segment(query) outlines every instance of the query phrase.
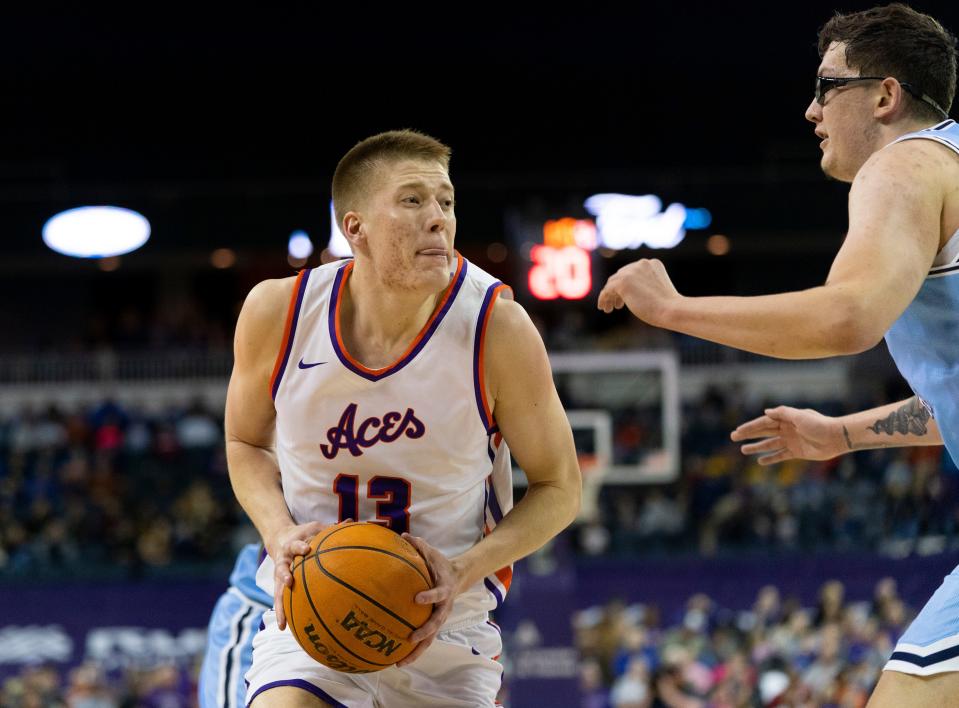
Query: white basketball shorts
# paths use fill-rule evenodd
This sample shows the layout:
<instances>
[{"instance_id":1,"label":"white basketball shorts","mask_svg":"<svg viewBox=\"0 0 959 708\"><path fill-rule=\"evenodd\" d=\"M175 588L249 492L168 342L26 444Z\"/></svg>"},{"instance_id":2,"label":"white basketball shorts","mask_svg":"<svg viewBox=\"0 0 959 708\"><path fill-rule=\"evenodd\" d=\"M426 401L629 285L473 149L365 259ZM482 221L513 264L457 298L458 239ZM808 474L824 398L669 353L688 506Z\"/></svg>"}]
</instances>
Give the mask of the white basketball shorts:
<instances>
[{"instance_id":1,"label":"white basketball shorts","mask_svg":"<svg viewBox=\"0 0 959 708\"><path fill-rule=\"evenodd\" d=\"M471 708L494 706L502 682L503 668L497 660L502 650L501 636L496 625L481 617L441 631L424 654L412 664L401 668L395 666L370 674L348 674L333 670L317 662L304 652L288 629L283 631L277 629L274 610L270 610L263 614L264 628L254 637L252 666L246 676L248 684L247 706L259 695L277 686L293 686L309 692L334 706L353 708Z\"/></svg>"}]
</instances>

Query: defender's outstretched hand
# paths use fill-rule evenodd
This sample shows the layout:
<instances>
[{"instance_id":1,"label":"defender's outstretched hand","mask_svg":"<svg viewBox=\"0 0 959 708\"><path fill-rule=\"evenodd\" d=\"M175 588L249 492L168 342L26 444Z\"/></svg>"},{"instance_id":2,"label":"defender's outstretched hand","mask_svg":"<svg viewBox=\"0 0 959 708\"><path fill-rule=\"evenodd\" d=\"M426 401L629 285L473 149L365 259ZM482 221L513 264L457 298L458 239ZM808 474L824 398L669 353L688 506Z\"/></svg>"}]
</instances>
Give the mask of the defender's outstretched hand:
<instances>
[{"instance_id":1,"label":"defender's outstretched hand","mask_svg":"<svg viewBox=\"0 0 959 708\"><path fill-rule=\"evenodd\" d=\"M761 440L741 446L742 454L759 454L759 465L769 465L791 459L820 460L830 459L849 451L845 441L842 426L836 418L825 416L811 409L798 409L785 406L765 410L765 415L740 425L730 434L733 441L756 439Z\"/></svg>"},{"instance_id":2,"label":"defender's outstretched hand","mask_svg":"<svg viewBox=\"0 0 959 708\"><path fill-rule=\"evenodd\" d=\"M657 259L641 259L620 269L610 277L600 293L597 307L607 313L625 306L639 319L656 326L668 326L668 309L670 304L682 297L674 287L662 262Z\"/></svg>"}]
</instances>

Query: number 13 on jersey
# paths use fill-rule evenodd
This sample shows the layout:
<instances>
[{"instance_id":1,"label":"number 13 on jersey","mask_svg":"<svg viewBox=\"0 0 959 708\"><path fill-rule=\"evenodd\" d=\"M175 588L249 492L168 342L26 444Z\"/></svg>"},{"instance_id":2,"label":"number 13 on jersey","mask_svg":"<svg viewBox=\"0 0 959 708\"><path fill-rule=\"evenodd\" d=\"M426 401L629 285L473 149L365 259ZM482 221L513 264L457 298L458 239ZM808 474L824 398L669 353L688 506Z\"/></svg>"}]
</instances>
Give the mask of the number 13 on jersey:
<instances>
[{"instance_id":1,"label":"number 13 on jersey","mask_svg":"<svg viewBox=\"0 0 959 708\"><path fill-rule=\"evenodd\" d=\"M409 531L411 495L411 485L407 480L397 477L377 476L368 480L365 498L376 501L376 522L386 526L395 532L400 534ZM359 509L359 477L355 475L339 474L333 482L333 491L339 499L339 522L347 519L360 520Z\"/></svg>"}]
</instances>

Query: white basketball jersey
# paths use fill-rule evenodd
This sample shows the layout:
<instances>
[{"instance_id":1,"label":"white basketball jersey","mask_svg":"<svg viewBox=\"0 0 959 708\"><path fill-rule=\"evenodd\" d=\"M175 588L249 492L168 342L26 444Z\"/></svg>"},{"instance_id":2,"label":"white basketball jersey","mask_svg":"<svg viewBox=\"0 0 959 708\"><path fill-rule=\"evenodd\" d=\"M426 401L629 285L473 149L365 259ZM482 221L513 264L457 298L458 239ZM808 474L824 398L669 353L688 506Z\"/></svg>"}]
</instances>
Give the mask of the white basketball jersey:
<instances>
[{"instance_id":1,"label":"white basketball jersey","mask_svg":"<svg viewBox=\"0 0 959 708\"><path fill-rule=\"evenodd\" d=\"M351 356L344 345L338 311L354 264L352 260L332 263L299 273L288 312L285 335L270 384L276 408L276 447L284 496L296 523L319 521L330 524L347 519L380 522L396 531L420 536L451 558L474 546L513 507L510 453L494 425L484 388L483 349L486 328L495 298L510 289L457 254L450 281L433 315L400 359L383 369L370 370ZM486 612L501 603L510 585L511 568L504 568L458 597L446 627L482 621ZM268 558L257 575L258 584L273 595L273 564Z\"/></svg>"}]
</instances>

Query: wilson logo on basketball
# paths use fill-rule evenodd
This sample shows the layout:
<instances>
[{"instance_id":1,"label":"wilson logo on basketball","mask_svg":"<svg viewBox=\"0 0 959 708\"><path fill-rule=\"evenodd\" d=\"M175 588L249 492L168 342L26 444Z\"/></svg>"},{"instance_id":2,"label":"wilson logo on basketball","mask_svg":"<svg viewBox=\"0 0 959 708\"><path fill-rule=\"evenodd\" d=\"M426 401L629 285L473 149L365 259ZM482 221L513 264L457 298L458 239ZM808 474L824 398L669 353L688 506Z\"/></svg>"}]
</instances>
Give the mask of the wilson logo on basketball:
<instances>
[{"instance_id":1,"label":"wilson logo on basketball","mask_svg":"<svg viewBox=\"0 0 959 708\"><path fill-rule=\"evenodd\" d=\"M360 669L347 663L327 647L320 639L316 632L315 628L312 624L308 624L304 628L308 638L317 651L325 660L326 665L335 670L348 673L368 673L368 670Z\"/></svg>"},{"instance_id":2,"label":"wilson logo on basketball","mask_svg":"<svg viewBox=\"0 0 959 708\"><path fill-rule=\"evenodd\" d=\"M357 404L351 402L342 414L337 426L330 428L327 432L328 444L323 442L320 446L323 456L331 460L335 458L341 450L346 449L354 456L361 456L364 448L370 447L380 442L391 443L404 434L407 438L416 439L422 437L426 430L424 423L417 418L412 408L408 408L404 414L397 411L388 412L381 418L369 417L356 426Z\"/></svg>"},{"instance_id":3,"label":"wilson logo on basketball","mask_svg":"<svg viewBox=\"0 0 959 708\"><path fill-rule=\"evenodd\" d=\"M353 611L349 611L346 617L340 624L345 629L352 632L354 636L367 646L389 657L397 648L402 647L402 643L392 639L388 639L385 634L376 630L370 628L368 624L364 621L356 618Z\"/></svg>"}]
</instances>

